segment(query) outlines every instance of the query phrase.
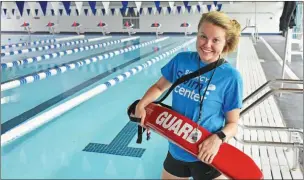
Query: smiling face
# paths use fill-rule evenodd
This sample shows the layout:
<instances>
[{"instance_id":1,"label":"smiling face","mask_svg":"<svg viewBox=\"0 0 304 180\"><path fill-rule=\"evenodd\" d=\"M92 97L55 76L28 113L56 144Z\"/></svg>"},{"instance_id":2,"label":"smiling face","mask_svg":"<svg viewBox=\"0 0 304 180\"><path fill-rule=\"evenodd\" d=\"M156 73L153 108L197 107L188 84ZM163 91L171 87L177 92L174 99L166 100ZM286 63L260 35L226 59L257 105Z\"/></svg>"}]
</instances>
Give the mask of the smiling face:
<instances>
[{"instance_id":1,"label":"smiling face","mask_svg":"<svg viewBox=\"0 0 304 180\"><path fill-rule=\"evenodd\" d=\"M201 60L206 63L211 63L217 60L222 52L225 46L226 42L226 34L225 29L208 22L203 22L200 27L198 31L196 46L198 54L199 54Z\"/></svg>"}]
</instances>

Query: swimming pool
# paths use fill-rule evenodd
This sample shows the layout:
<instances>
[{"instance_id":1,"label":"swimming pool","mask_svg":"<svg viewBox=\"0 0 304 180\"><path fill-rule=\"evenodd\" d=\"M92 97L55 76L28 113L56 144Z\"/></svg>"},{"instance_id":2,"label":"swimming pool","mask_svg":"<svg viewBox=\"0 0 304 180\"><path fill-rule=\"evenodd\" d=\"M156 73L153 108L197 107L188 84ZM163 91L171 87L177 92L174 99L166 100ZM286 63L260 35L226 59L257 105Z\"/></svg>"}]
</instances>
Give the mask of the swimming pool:
<instances>
[{"instance_id":1,"label":"swimming pool","mask_svg":"<svg viewBox=\"0 0 304 180\"><path fill-rule=\"evenodd\" d=\"M129 121L125 110L133 101L142 97L145 92L160 76L160 69L178 52L188 50L195 51L195 40L189 45L174 52L171 50L191 40L196 37L174 36L155 42L155 36L141 36L136 39L74 54L10 68L2 70L2 83L10 80L15 79L38 72L45 71L49 68L68 65L71 61L78 62L85 59L89 56L91 58L102 55L103 59L71 69L67 69L64 73L58 73L52 76L3 91L1 98L12 97L9 102L1 104L2 112L1 116L2 132L2 143L4 132L9 132L19 127L53 109L71 101L82 94L107 84L107 89L77 106L22 136L1 146L2 178L41 178L46 179L75 178L97 178L112 179L116 178L133 179L152 179L159 178L162 168L162 163L166 155L168 145L167 140L153 132L150 141L143 140L142 144L136 144L137 126ZM126 38L126 36L114 36L99 42L108 42ZM227 58L235 65L235 53ZM139 68L131 69L153 59L155 59L141 66L143 70ZM169 96L164 103L171 104L171 96ZM38 54L28 52L27 56L33 57ZM128 71L127 75L118 76ZM134 71L141 71L133 75ZM128 51L123 53L127 46ZM101 54L110 54L108 57ZM126 80L120 81L123 76ZM115 51L121 52L115 55ZM51 52L58 52L58 49Z\"/></svg>"}]
</instances>

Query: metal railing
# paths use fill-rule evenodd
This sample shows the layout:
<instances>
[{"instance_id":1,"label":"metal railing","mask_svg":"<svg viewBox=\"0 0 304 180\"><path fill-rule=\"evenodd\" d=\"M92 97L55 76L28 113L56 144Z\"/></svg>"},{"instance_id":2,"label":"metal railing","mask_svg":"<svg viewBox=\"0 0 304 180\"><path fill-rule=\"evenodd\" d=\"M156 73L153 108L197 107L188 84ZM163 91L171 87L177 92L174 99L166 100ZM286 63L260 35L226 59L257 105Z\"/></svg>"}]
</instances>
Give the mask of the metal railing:
<instances>
[{"instance_id":1,"label":"metal railing","mask_svg":"<svg viewBox=\"0 0 304 180\"><path fill-rule=\"evenodd\" d=\"M241 111L240 115L241 117L245 115L243 114L249 113L247 112L253 108L258 105L270 96L276 93L286 93L299 94L303 94L303 89L297 88L278 88L276 89L272 89L270 90L266 93L251 104L242 111Z\"/></svg>"},{"instance_id":2,"label":"metal railing","mask_svg":"<svg viewBox=\"0 0 304 180\"><path fill-rule=\"evenodd\" d=\"M274 83L281 82L279 83L294 84L303 84L303 80L299 80L287 79L273 79L275 80L270 80L265 83L252 93L243 100L243 103L245 103L251 98L256 95L268 86Z\"/></svg>"},{"instance_id":3,"label":"metal railing","mask_svg":"<svg viewBox=\"0 0 304 180\"><path fill-rule=\"evenodd\" d=\"M293 163L292 170L296 170L297 169L299 164L298 165L299 157L299 149L304 147L302 142L270 142L264 141L246 140L240 139L236 137L233 138L237 141L236 142L242 143L244 145L248 145L265 146L271 146L287 148L293 148Z\"/></svg>"},{"instance_id":4,"label":"metal railing","mask_svg":"<svg viewBox=\"0 0 304 180\"><path fill-rule=\"evenodd\" d=\"M276 89L272 89L270 90L266 93L251 104L243 110L241 111L240 116L241 117L242 117L252 109L256 106L258 105L270 96L274 94L275 93L290 93L303 94L303 89L297 88L278 88ZM303 129L291 128L285 127L281 127L261 126L253 126L243 125L239 124L242 128L254 130L267 130L286 131L290 133L293 132L301 133L303 137ZM275 81L269 81L263 85L257 90L248 96L243 102L246 101L252 97L253 97L253 94L256 94L263 89L269 84ZM288 81L291 83L292 83L292 81ZM290 136L290 141L291 139L291 134Z\"/></svg>"},{"instance_id":5,"label":"metal railing","mask_svg":"<svg viewBox=\"0 0 304 180\"><path fill-rule=\"evenodd\" d=\"M245 28L243 28L241 32L242 32L246 29L249 28L253 28L253 31L251 33L252 40L254 45L256 45L257 42L259 38L259 35L257 25L257 10L256 3L255 1L255 6L254 10L255 8L254 17L254 25L250 25L252 24L250 23L251 19L246 19L246 24Z\"/></svg>"},{"instance_id":6,"label":"metal railing","mask_svg":"<svg viewBox=\"0 0 304 180\"><path fill-rule=\"evenodd\" d=\"M303 89L296 89L284 88L280 88L278 89L274 89L269 91L261 97L246 108L242 111L240 115L241 117L245 114L250 110L259 104L264 100L277 91L282 91L280 92L285 93L289 91L289 93L303 93ZM303 80L283 79L277 79L273 80L270 80L265 83L252 93L243 100L244 105L248 100L252 98L267 87L268 86L274 83L281 82L279 83L292 84L303 84ZM241 126L241 127L246 129L265 130L273 130L280 131L297 132L302 134L303 136L303 129L294 128L282 127L261 126L256 126L238 125Z\"/></svg>"},{"instance_id":7,"label":"metal railing","mask_svg":"<svg viewBox=\"0 0 304 180\"><path fill-rule=\"evenodd\" d=\"M242 32L247 29L251 29L252 27L253 31L251 33L251 37L254 45L255 44L256 44L259 39L258 29L257 26L247 26L247 25L242 29L241 33Z\"/></svg>"},{"instance_id":8,"label":"metal railing","mask_svg":"<svg viewBox=\"0 0 304 180\"><path fill-rule=\"evenodd\" d=\"M293 165L292 169L294 170L298 168L299 153L299 149L304 147L303 146L303 142L299 142L299 138L296 135L294 140L293 135L292 137L292 132L299 133L303 135L303 129L292 128L284 127L262 126L251 126L238 124L238 126L242 128L242 129L257 130L283 131L289 132L289 141L291 142L275 142L261 141L247 140L239 139L236 137L234 137L235 140L245 145L272 146L274 146L288 148L287 151L293 148ZM255 101L248 106L243 110L241 111L240 116L241 117L242 117L255 107L258 105L270 96L276 93L286 93L299 94L303 94L303 88L272 88L267 92L260 97ZM245 103L267 87L268 86L273 83L280 82L280 83L295 84L303 84L303 80L281 79L277 79L273 80L270 80L265 83L252 93L243 100L243 103Z\"/></svg>"},{"instance_id":9,"label":"metal railing","mask_svg":"<svg viewBox=\"0 0 304 180\"><path fill-rule=\"evenodd\" d=\"M239 126L244 129L257 130L266 130L273 131L271 130L279 131L283 131L294 132L302 134L303 137L303 129L294 128L282 127L265 126L251 126L239 124L238 126Z\"/></svg>"}]
</instances>

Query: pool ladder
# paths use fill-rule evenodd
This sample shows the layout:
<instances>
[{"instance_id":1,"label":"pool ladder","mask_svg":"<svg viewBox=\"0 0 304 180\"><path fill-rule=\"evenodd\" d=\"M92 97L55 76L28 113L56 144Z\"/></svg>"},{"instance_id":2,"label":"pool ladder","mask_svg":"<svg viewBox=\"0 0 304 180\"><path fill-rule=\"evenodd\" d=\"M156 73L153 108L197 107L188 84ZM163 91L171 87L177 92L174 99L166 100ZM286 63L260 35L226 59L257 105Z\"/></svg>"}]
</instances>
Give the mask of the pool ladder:
<instances>
[{"instance_id":1,"label":"pool ladder","mask_svg":"<svg viewBox=\"0 0 304 180\"><path fill-rule=\"evenodd\" d=\"M303 139L301 143L301 137L303 137L303 129L291 128L285 127L263 126L251 126L238 124L242 129L255 130L261 130L280 131L284 131L289 133L289 142L273 142L263 141L245 140L235 137L233 138L237 141L245 145L269 146L273 146L286 148L287 147L286 151L293 149L293 163L292 170L296 170L298 168L299 152L300 148L304 149L303 148ZM276 93L303 94L303 88L272 88L255 101L247 106L242 112L241 110L240 117L242 117L255 107L258 105L270 96ZM281 79L277 79L273 80L269 80L252 93L243 100L243 105L256 95L267 87L269 87L271 84L279 82L289 84L303 84L303 80Z\"/></svg>"}]
</instances>

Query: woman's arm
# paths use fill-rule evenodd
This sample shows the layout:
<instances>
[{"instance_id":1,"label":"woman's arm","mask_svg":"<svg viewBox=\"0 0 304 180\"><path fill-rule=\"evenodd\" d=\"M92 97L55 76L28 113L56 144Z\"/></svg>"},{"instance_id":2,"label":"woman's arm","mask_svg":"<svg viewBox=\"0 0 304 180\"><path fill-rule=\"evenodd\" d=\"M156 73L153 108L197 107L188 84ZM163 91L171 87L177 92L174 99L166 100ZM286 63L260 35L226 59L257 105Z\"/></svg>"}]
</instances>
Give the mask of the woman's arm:
<instances>
[{"instance_id":1,"label":"woman's arm","mask_svg":"<svg viewBox=\"0 0 304 180\"><path fill-rule=\"evenodd\" d=\"M238 123L240 116L240 109L235 109L226 113L226 124L222 130L226 136L225 141L226 142L237 134Z\"/></svg>"},{"instance_id":2,"label":"woman's arm","mask_svg":"<svg viewBox=\"0 0 304 180\"><path fill-rule=\"evenodd\" d=\"M216 155L217 154L221 144L222 144L222 140L220 139L218 135L214 134L210 136L199 145L199 153L197 157L204 162L210 164L213 160ZM237 134L237 130L240 112L240 109L235 109L226 113L226 120L227 120L226 124L222 130L226 136L225 141L225 142Z\"/></svg>"},{"instance_id":3,"label":"woman's arm","mask_svg":"<svg viewBox=\"0 0 304 180\"><path fill-rule=\"evenodd\" d=\"M171 85L171 83L163 77L161 77L155 84L151 86L142 98L138 104L145 107L146 106L157 99L157 98L161 96L162 93L168 89Z\"/></svg>"},{"instance_id":4,"label":"woman's arm","mask_svg":"<svg viewBox=\"0 0 304 180\"><path fill-rule=\"evenodd\" d=\"M136 107L135 114L136 117L141 118L141 124L143 127L145 116L146 116L146 112L144 108L149 104L153 102L159 97L163 94L162 93L166 91L171 85L171 83L163 77L161 77L155 84L150 87L142 98L139 102Z\"/></svg>"}]
</instances>

